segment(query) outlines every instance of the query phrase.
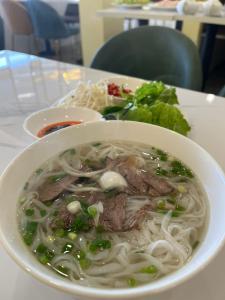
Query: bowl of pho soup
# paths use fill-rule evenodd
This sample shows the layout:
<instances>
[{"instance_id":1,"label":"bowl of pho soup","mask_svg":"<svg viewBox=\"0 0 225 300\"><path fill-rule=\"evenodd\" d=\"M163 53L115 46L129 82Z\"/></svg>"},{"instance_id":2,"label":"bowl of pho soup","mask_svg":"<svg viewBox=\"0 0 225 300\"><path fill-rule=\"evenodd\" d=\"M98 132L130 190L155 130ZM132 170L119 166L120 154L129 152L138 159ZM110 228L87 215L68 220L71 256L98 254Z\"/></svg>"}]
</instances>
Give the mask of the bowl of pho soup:
<instances>
[{"instance_id":1,"label":"bowl of pho soup","mask_svg":"<svg viewBox=\"0 0 225 300\"><path fill-rule=\"evenodd\" d=\"M2 175L0 183L0 238L9 255L23 268L36 278L49 285L83 299L147 299L149 295L164 291L190 278L209 263L223 245L225 233L225 220L223 214L225 210L225 178L223 172L213 158L196 143L181 135L157 126L141 123L125 121L108 121L79 125L63 129L43 138L30 146L15 158Z\"/></svg>"}]
</instances>

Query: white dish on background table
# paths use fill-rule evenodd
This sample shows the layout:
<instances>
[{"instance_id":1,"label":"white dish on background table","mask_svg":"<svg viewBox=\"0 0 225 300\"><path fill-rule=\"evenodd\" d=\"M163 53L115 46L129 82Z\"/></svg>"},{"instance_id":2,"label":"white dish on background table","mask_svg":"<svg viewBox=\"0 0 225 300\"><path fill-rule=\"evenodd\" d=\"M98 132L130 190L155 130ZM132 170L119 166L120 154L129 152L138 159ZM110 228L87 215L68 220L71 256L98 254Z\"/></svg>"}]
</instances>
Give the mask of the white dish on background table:
<instances>
[{"instance_id":1,"label":"white dish on background table","mask_svg":"<svg viewBox=\"0 0 225 300\"><path fill-rule=\"evenodd\" d=\"M163 7L158 4L161 2L157 3L149 4L148 7L149 10L160 11L174 12L176 11L176 7Z\"/></svg>"},{"instance_id":2,"label":"white dish on background table","mask_svg":"<svg viewBox=\"0 0 225 300\"><path fill-rule=\"evenodd\" d=\"M144 4L112 4L114 7L122 9L140 9L142 8Z\"/></svg>"},{"instance_id":3,"label":"white dish on background table","mask_svg":"<svg viewBox=\"0 0 225 300\"><path fill-rule=\"evenodd\" d=\"M57 107L51 107L34 113L27 117L24 122L23 127L26 132L30 135L36 139L40 139L37 135L40 130L49 125L60 122L71 121L76 121L84 123L103 120L102 115L98 112L94 110L82 107L71 108Z\"/></svg>"},{"instance_id":4,"label":"white dish on background table","mask_svg":"<svg viewBox=\"0 0 225 300\"><path fill-rule=\"evenodd\" d=\"M2 175L0 187L0 195L4 195L0 200L0 237L3 244L7 251L18 264L32 275L43 282L62 291L68 292L83 299L149 299L149 295L169 289L190 278L208 264L217 253L223 244L225 236L225 220L224 216L225 206L224 196L225 192L225 178L223 172L211 156L202 148L197 144L181 135L166 129L156 126L138 122L118 121L113 121L109 122L98 122L80 125L63 129L40 140L30 146L13 161ZM17 218L17 200L25 183L33 172L51 157L67 149L77 145L102 140L120 140L148 144L167 151L188 165L199 178L204 189L208 197L210 210L209 223L204 239L189 262L179 270L175 272L149 284L131 289L100 289L81 286L73 282L71 282L59 276L37 262L33 255L30 253L24 244L18 231Z\"/></svg>"}]
</instances>

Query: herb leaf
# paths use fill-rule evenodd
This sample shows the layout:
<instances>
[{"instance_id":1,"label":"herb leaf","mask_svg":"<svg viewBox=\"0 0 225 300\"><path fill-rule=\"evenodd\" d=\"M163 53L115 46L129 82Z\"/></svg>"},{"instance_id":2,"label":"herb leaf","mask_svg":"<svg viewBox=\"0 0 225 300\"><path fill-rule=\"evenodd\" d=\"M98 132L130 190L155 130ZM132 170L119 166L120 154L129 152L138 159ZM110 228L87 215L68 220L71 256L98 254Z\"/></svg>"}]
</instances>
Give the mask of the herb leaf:
<instances>
[{"instance_id":1,"label":"herb leaf","mask_svg":"<svg viewBox=\"0 0 225 300\"><path fill-rule=\"evenodd\" d=\"M96 239L92 241L89 247L89 250L92 252L96 252L98 250L103 250L111 248L111 242L108 240L98 239Z\"/></svg>"}]
</instances>

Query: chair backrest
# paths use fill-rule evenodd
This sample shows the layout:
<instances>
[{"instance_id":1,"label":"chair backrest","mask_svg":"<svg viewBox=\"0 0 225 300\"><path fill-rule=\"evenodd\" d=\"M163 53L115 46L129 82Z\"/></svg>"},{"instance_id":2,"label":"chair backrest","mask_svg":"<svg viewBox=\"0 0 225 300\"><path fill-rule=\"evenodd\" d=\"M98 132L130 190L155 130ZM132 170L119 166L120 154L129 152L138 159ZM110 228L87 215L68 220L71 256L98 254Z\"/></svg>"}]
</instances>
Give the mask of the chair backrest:
<instances>
[{"instance_id":1,"label":"chair backrest","mask_svg":"<svg viewBox=\"0 0 225 300\"><path fill-rule=\"evenodd\" d=\"M91 67L111 72L142 78L148 80L159 80L172 85L196 90L200 90L202 86L202 73L201 64L197 48L192 41L181 33L171 28L155 26L143 26L122 33L112 38L102 46L95 56L91 64Z\"/></svg>"},{"instance_id":2,"label":"chair backrest","mask_svg":"<svg viewBox=\"0 0 225 300\"><path fill-rule=\"evenodd\" d=\"M64 21L68 22L69 23L79 23L79 4L77 3L68 3L66 7Z\"/></svg>"},{"instance_id":3,"label":"chair backrest","mask_svg":"<svg viewBox=\"0 0 225 300\"><path fill-rule=\"evenodd\" d=\"M78 17L79 15L79 4L77 3L68 3L65 11L65 16L71 16Z\"/></svg>"},{"instance_id":4,"label":"chair backrest","mask_svg":"<svg viewBox=\"0 0 225 300\"><path fill-rule=\"evenodd\" d=\"M2 3L3 10L8 20L11 29L14 34L29 35L33 34L33 29L31 21L29 16L24 6L17 2L12 0L3 0Z\"/></svg>"},{"instance_id":5,"label":"chair backrest","mask_svg":"<svg viewBox=\"0 0 225 300\"><path fill-rule=\"evenodd\" d=\"M1 17L0 15L0 50L3 50L5 47L5 40L4 27L4 23L2 18Z\"/></svg>"},{"instance_id":6,"label":"chair backrest","mask_svg":"<svg viewBox=\"0 0 225 300\"><path fill-rule=\"evenodd\" d=\"M222 89L219 91L218 95L224 97L225 97L225 84Z\"/></svg>"},{"instance_id":7,"label":"chair backrest","mask_svg":"<svg viewBox=\"0 0 225 300\"><path fill-rule=\"evenodd\" d=\"M32 22L35 36L44 39L59 39L65 37L67 33L67 30L64 23L62 18L60 16L55 9L45 2L38 0L28 0L27 5L26 5L28 9Z\"/></svg>"}]
</instances>

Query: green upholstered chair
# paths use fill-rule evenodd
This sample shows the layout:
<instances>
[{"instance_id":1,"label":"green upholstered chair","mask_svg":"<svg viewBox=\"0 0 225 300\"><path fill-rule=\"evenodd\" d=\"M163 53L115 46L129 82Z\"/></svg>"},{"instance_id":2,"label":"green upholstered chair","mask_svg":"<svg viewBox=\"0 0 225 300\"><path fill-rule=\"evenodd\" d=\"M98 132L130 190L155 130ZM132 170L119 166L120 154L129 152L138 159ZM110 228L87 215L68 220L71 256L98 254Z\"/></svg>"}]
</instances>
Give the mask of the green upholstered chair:
<instances>
[{"instance_id":1,"label":"green upholstered chair","mask_svg":"<svg viewBox=\"0 0 225 300\"><path fill-rule=\"evenodd\" d=\"M225 97L225 84L222 89L219 91L218 95L224 97Z\"/></svg>"},{"instance_id":2,"label":"green upholstered chair","mask_svg":"<svg viewBox=\"0 0 225 300\"><path fill-rule=\"evenodd\" d=\"M90 67L120 74L142 78L148 80L160 80L168 84L180 87L196 90L201 90L202 84L202 69L199 54L197 48L191 40L180 32L170 28L155 26L143 26L122 33L112 38L103 45L98 51L93 59Z\"/></svg>"}]
</instances>

